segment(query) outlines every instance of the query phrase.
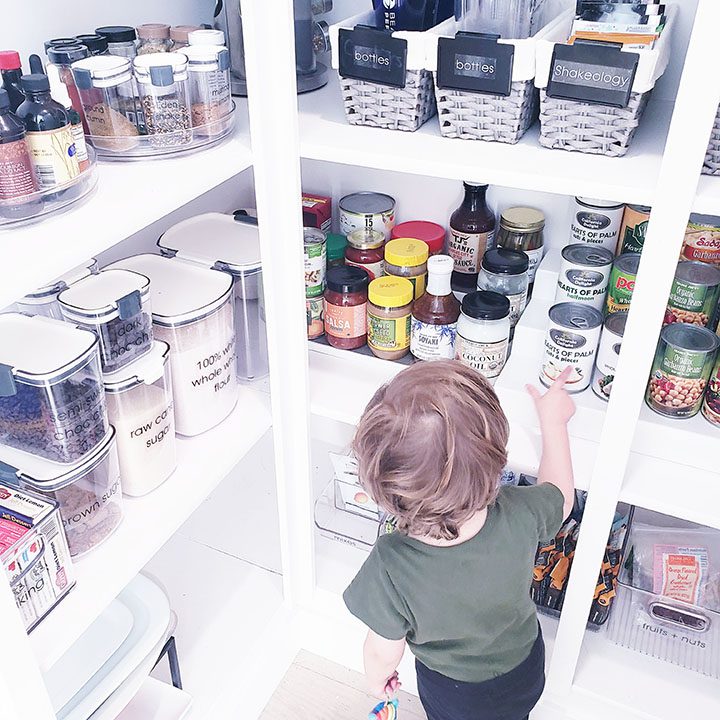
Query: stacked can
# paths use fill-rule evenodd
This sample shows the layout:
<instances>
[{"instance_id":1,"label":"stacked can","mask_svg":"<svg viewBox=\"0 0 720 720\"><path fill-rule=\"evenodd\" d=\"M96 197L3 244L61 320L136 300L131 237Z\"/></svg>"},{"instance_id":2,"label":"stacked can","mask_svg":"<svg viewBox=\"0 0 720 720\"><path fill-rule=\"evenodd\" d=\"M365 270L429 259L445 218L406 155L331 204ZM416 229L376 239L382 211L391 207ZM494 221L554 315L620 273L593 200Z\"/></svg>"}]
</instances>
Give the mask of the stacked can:
<instances>
[{"instance_id":1,"label":"stacked can","mask_svg":"<svg viewBox=\"0 0 720 720\"><path fill-rule=\"evenodd\" d=\"M323 295L325 290L327 261L326 248L326 235L321 229L305 227L304 232L304 259L306 302L307 334L309 339L316 339L324 334L324 304Z\"/></svg>"}]
</instances>

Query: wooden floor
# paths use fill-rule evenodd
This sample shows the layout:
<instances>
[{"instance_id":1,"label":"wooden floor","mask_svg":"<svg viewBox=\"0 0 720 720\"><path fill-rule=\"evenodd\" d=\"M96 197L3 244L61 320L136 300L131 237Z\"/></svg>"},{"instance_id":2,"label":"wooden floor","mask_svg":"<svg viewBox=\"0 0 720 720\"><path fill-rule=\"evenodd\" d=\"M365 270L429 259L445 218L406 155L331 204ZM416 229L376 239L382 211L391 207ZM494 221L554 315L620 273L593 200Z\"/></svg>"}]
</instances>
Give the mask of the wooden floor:
<instances>
[{"instance_id":1,"label":"wooden floor","mask_svg":"<svg viewBox=\"0 0 720 720\"><path fill-rule=\"evenodd\" d=\"M260 720L364 720L377 701L366 693L362 675L319 657L303 651L297 657L265 709ZM400 699L399 715L402 720L427 720L417 697L401 692Z\"/></svg>"}]
</instances>

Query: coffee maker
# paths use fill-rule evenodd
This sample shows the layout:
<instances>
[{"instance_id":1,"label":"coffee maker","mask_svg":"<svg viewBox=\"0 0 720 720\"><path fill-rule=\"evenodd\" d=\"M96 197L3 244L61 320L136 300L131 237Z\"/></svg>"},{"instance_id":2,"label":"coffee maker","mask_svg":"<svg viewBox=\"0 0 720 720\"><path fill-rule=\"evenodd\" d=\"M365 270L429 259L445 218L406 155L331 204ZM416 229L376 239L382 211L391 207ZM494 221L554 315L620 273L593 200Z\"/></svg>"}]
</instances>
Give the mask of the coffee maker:
<instances>
[{"instance_id":1,"label":"coffee maker","mask_svg":"<svg viewBox=\"0 0 720 720\"><path fill-rule=\"evenodd\" d=\"M315 16L329 12L333 6L333 0L294 0L295 47L297 84L298 93L308 92L324 86L328 81L328 67L317 60L318 56L330 50L328 27L327 23L315 20ZM247 92L242 29L242 19L241 0L216 0L214 16L216 28L222 30L225 34L230 54L231 70L231 90L234 95L246 96Z\"/></svg>"}]
</instances>

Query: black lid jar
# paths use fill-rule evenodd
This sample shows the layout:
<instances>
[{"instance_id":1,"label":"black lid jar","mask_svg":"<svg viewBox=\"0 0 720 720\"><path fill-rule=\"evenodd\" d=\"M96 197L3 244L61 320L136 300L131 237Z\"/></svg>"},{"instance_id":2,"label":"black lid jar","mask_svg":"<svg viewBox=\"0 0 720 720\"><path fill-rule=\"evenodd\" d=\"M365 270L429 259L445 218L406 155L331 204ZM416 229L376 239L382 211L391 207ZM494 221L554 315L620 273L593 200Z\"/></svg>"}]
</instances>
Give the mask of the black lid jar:
<instances>
[{"instance_id":1,"label":"black lid jar","mask_svg":"<svg viewBox=\"0 0 720 720\"><path fill-rule=\"evenodd\" d=\"M347 350L362 347L367 342L367 306L369 277L366 271L361 268L352 266L330 268L327 273L324 301L324 319L325 331L329 344L334 347Z\"/></svg>"}]
</instances>

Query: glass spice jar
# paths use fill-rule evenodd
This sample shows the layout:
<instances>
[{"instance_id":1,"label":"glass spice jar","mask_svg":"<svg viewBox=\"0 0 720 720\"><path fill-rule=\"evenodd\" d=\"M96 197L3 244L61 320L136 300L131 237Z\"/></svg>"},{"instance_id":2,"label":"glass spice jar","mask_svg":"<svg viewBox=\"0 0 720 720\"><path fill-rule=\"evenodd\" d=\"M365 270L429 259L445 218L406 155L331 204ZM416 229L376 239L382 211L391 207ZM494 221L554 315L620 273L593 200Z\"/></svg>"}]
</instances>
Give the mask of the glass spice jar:
<instances>
[{"instance_id":1,"label":"glass spice jar","mask_svg":"<svg viewBox=\"0 0 720 720\"><path fill-rule=\"evenodd\" d=\"M329 344L336 348L348 350L356 349L365 345L367 340L367 325L368 275L361 267L341 267L339 268L330 268L327 273L324 301L324 328Z\"/></svg>"},{"instance_id":2,"label":"glass spice jar","mask_svg":"<svg viewBox=\"0 0 720 720\"><path fill-rule=\"evenodd\" d=\"M170 25L159 23L149 23L140 25L136 28L138 40L137 53L139 55L161 52L169 52L172 48L172 41L170 37Z\"/></svg>"},{"instance_id":3,"label":"glass spice jar","mask_svg":"<svg viewBox=\"0 0 720 720\"><path fill-rule=\"evenodd\" d=\"M528 272L529 260L527 255L523 251L509 250L502 248L493 248L484 254L478 279L478 290L486 290L496 292L507 297L510 303L510 321L512 330L519 320L526 306L528 290Z\"/></svg>"},{"instance_id":4,"label":"glass spice jar","mask_svg":"<svg viewBox=\"0 0 720 720\"><path fill-rule=\"evenodd\" d=\"M371 280L384 276L384 249L385 239L384 234L375 230L362 228L352 231L347 237L348 246L345 251L345 265L352 266L364 269Z\"/></svg>"},{"instance_id":5,"label":"glass spice jar","mask_svg":"<svg viewBox=\"0 0 720 720\"><path fill-rule=\"evenodd\" d=\"M398 360L410 351L411 331L411 312L414 293L414 288L409 279L397 277L382 277L371 281L368 290L367 323L367 345L375 356L387 360Z\"/></svg>"},{"instance_id":6,"label":"glass spice jar","mask_svg":"<svg viewBox=\"0 0 720 720\"><path fill-rule=\"evenodd\" d=\"M536 271L542 259L544 250L544 235L545 217L542 211L528 207L512 207L503 211L500 218L499 228L496 235L496 243L498 247L525 252L529 259L528 277L531 287L534 282Z\"/></svg>"},{"instance_id":7,"label":"glass spice jar","mask_svg":"<svg viewBox=\"0 0 720 720\"><path fill-rule=\"evenodd\" d=\"M427 276L427 262L429 254L428 245L423 241L410 238L399 238L389 241L385 247L385 275L406 278L412 283L414 290L414 299L417 299L425 293Z\"/></svg>"},{"instance_id":8,"label":"glass spice jar","mask_svg":"<svg viewBox=\"0 0 720 720\"><path fill-rule=\"evenodd\" d=\"M189 33L201 29L199 26L187 25L178 25L170 28L170 37L173 42L172 50L181 50L184 48L189 46L189 42L188 37Z\"/></svg>"},{"instance_id":9,"label":"glass spice jar","mask_svg":"<svg viewBox=\"0 0 720 720\"><path fill-rule=\"evenodd\" d=\"M135 29L129 26L103 26L95 29L95 33L104 37L107 39L107 48L109 54L129 58L134 58L137 54L137 37Z\"/></svg>"}]
</instances>

